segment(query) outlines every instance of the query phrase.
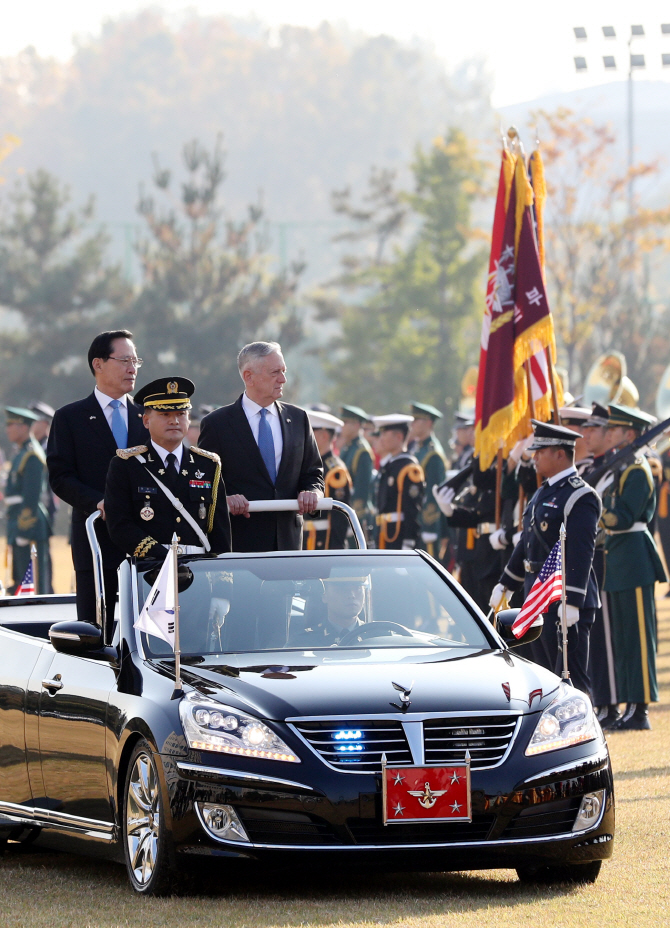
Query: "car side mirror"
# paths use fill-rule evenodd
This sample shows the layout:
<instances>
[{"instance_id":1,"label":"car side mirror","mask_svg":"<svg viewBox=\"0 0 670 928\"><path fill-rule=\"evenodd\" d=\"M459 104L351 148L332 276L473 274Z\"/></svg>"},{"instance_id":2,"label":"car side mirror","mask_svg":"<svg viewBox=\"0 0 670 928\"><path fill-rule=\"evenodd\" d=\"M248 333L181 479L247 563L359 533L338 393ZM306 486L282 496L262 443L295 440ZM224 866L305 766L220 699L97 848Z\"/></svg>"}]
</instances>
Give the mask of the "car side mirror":
<instances>
[{"instance_id":1,"label":"car side mirror","mask_svg":"<svg viewBox=\"0 0 670 928\"><path fill-rule=\"evenodd\" d=\"M521 610L518 607L513 609L501 610L495 617L496 628L501 636L508 645L511 648L534 641L542 634L544 622L543 617L539 616L536 620L520 638L515 637L512 631L512 626Z\"/></svg>"},{"instance_id":2,"label":"car side mirror","mask_svg":"<svg viewBox=\"0 0 670 928\"><path fill-rule=\"evenodd\" d=\"M49 637L52 645L57 652L106 661L112 661L117 659L116 649L104 645L102 629L98 626L88 622L78 621L66 621L53 624L49 631Z\"/></svg>"}]
</instances>

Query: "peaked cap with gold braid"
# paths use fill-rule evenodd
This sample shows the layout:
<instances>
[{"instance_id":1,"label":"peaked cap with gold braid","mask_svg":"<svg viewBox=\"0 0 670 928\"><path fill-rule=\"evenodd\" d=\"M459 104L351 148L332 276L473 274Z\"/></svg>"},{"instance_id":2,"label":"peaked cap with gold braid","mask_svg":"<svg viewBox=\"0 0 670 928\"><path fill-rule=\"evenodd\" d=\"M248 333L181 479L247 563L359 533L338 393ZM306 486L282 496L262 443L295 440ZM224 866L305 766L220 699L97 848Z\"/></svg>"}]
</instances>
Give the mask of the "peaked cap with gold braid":
<instances>
[{"instance_id":1,"label":"peaked cap with gold braid","mask_svg":"<svg viewBox=\"0 0 670 928\"><path fill-rule=\"evenodd\" d=\"M134 397L135 402L147 409L170 410L182 410L192 408L190 398L196 390L193 382L187 378L175 376L167 378L160 378L151 382L141 389Z\"/></svg>"}]
</instances>

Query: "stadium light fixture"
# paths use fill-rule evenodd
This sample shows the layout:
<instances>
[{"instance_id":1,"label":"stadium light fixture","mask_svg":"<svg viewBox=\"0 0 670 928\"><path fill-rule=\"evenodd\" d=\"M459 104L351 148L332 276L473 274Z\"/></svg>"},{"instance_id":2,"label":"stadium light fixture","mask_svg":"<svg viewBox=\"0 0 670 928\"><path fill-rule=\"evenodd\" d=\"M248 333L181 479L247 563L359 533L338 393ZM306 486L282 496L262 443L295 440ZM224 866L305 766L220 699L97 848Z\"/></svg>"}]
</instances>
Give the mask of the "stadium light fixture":
<instances>
[{"instance_id":1,"label":"stadium light fixture","mask_svg":"<svg viewBox=\"0 0 670 928\"><path fill-rule=\"evenodd\" d=\"M636 37L645 35L643 25L631 25L631 36L636 36Z\"/></svg>"},{"instance_id":2,"label":"stadium light fixture","mask_svg":"<svg viewBox=\"0 0 670 928\"><path fill-rule=\"evenodd\" d=\"M670 23L664 23L666 24L661 24L661 33L664 35L670 35Z\"/></svg>"},{"instance_id":3,"label":"stadium light fixture","mask_svg":"<svg viewBox=\"0 0 670 928\"><path fill-rule=\"evenodd\" d=\"M636 69L641 69L645 68L645 58L644 54L630 54L630 67Z\"/></svg>"},{"instance_id":4,"label":"stadium light fixture","mask_svg":"<svg viewBox=\"0 0 670 928\"><path fill-rule=\"evenodd\" d=\"M574 58L575 67L577 71L583 71L587 70L587 62L585 57L578 56Z\"/></svg>"},{"instance_id":5,"label":"stadium light fixture","mask_svg":"<svg viewBox=\"0 0 670 928\"><path fill-rule=\"evenodd\" d=\"M612 38L612 39L616 38L616 32L613 26L603 26L602 28L603 36L606 38Z\"/></svg>"},{"instance_id":6,"label":"stadium light fixture","mask_svg":"<svg viewBox=\"0 0 670 928\"><path fill-rule=\"evenodd\" d=\"M607 55L608 56L603 56L603 60L604 68L610 70L616 70L616 63L615 56Z\"/></svg>"},{"instance_id":7,"label":"stadium light fixture","mask_svg":"<svg viewBox=\"0 0 670 928\"><path fill-rule=\"evenodd\" d=\"M573 29L575 37L578 41L582 41L587 39L587 33L585 27L575 27Z\"/></svg>"}]
</instances>

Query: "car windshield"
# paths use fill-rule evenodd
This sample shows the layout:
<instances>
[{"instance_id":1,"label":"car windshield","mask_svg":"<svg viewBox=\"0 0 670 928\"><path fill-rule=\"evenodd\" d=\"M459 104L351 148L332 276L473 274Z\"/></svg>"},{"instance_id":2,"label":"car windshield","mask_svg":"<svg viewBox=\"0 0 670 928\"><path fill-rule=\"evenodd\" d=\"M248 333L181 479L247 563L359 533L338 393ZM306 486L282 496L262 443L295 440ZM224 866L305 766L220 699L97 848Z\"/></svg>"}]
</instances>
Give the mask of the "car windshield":
<instances>
[{"instance_id":1,"label":"car windshield","mask_svg":"<svg viewBox=\"0 0 670 928\"><path fill-rule=\"evenodd\" d=\"M368 553L363 556L349 555L248 558L194 561L180 567L179 586L180 646L183 654L206 655L239 652L341 648L488 648L492 645L471 612L448 583L420 555L394 556ZM138 591L140 611L159 572L156 568L139 574ZM145 649L150 656L169 656L173 650L159 638L143 634Z\"/></svg>"}]
</instances>

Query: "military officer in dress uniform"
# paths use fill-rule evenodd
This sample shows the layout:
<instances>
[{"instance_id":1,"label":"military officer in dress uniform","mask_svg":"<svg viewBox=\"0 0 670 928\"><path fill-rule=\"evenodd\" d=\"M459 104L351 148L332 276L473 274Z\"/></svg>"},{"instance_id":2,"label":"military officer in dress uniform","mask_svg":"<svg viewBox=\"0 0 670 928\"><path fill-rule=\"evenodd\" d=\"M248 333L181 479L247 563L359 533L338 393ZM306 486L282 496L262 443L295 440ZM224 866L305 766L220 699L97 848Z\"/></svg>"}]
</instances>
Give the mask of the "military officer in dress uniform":
<instances>
[{"instance_id":1,"label":"military officer in dress uniform","mask_svg":"<svg viewBox=\"0 0 670 928\"><path fill-rule=\"evenodd\" d=\"M409 433L408 452L416 457L423 469L426 489L422 503L421 524L421 535L422 547L433 556L438 556L441 550L444 533L441 529L442 522L439 509L433 496L432 487L443 482L446 472L446 457L441 444L434 433L435 422L442 418L442 413L430 404L411 403L411 412L414 417Z\"/></svg>"},{"instance_id":2,"label":"military officer in dress uniform","mask_svg":"<svg viewBox=\"0 0 670 928\"><path fill-rule=\"evenodd\" d=\"M600 501L594 489L578 476L574 464L574 447L579 434L565 427L532 420L535 438L529 447L534 453L536 472L545 481L529 501L524 514L522 536L515 548L498 584L494 589L489 603L492 608L498 608L508 590L515 590L523 586L526 597L559 537L561 523L566 525L565 563L563 567L566 576L568 641L568 666L575 686L590 693L590 682L588 676L589 636L599 598L596 580L592 565L595 541L601 510ZM542 636L533 643L533 660L558 673L562 668L560 645L560 628L558 624L558 637L547 628ZM561 617L562 604L554 603L548 609L549 620Z\"/></svg>"},{"instance_id":3,"label":"military officer in dress uniform","mask_svg":"<svg viewBox=\"0 0 670 928\"><path fill-rule=\"evenodd\" d=\"M560 421L562 425L576 432L581 436L576 440L575 451L575 467L579 475L583 475L592 463L593 458L589 450L585 429L586 424L591 418L592 410L586 407L566 406L559 410Z\"/></svg>"},{"instance_id":4,"label":"military officer in dress uniform","mask_svg":"<svg viewBox=\"0 0 670 928\"><path fill-rule=\"evenodd\" d=\"M370 589L370 577L356 572L348 568L334 568L330 577L323 580L323 594L309 597L306 603L303 628L294 629L292 619L289 635L288 646L301 648L330 647L338 644L345 638L356 639L355 630L365 623L361 618Z\"/></svg>"},{"instance_id":5,"label":"military officer in dress uniform","mask_svg":"<svg viewBox=\"0 0 670 928\"><path fill-rule=\"evenodd\" d=\"M421 511L425 488L425 483L423 471L416 458L405 450L407 437L412 416L401 414L390 414L374 417L374 421L380 433L379 442L381 456L377 495L378 547L382 549L413 549L421 546Z\"/></svg>"},{"instance_id":6,"label":"military officer in dress uniform","mask_svg":"<svg viewBox=\"0 0 670 928\"><path fill-rule=\"evenodd\" d=\"M175 532L183 554L231 551L230 523L219 455L183 443L189 426L190 398L195 388L191 380L176 376L153 381L134 395L135 403L144 407L143 420L151 439L149 444L117 450L117 456L110 462L105 495L105 510L108 529L112 541L129 555L138 558L164 558L161 547L168 547Z\"/></svg>"},{"instance_id":7,"label":"military officer in dress uniform","mask_svg":"<svg viewBox=\"0 0 670 928\"><path fill-rule=\"evenodd\" d=\"M334 453L333 446L336 433L343 426L343 421L330 413L307 409L307 413L322 461L324 474L324 496L351 505L352 482L348 471L342 460ZM346 547L346 539L349 523L347 516L341 512L334 511L327 513L318 511L314 515L305 514L303 524L303 548L310 550L327 550L342 549Z\"/></svg>"},{"instance_id":8,"label":"military officer in dress uniform","mask_svg":"<svg viewBox=\"0 0 670 928\"><path fill-rule=\"evenodd\" d=\"M626 706L623 716L609 727L614 730L649 730L648 704L659 699L656 675L656 618L654 596L654 582L665 582L666 576L652 536L648 529L655 507L655 491L651 467L642 453L615 466L613 481L604 493L602 521L607 537L605 543L605 574L604 587L610 598L615 652L617 696ZM618 450L629 444L649 427L652 421L650 417L638 410L612 404L609 408L608 437L611 450Z\"/></svg>"},{"instance_id":9,"label":"military officer in dress uniform","mask_svg":"<svg viewBox=\"0 0 670 928\"><path fill-rule=\"evenodd\" d=\"M42 401L36 401L29 405L30 410L34 412L38 418L31 428L31 434L38 441L46 456L48 438L55 411L50 405ZM50 534L54 534L54 521L58 506L58 500L46 480L42 498L42 502L47 513L49 524ZM52 579L53 573L50 552L47 548L47 569L46 592L53 593Z\"/></svg>"},{"instance_id":10,"label":"military officer in dress uniform","mask_svg":"<svg viewBox=\"0 0 670 928\"><path fill-rule=\"evenodd\" d=\"M37 552L37 576L34 580L36 593L48 593L50 578L48 561L51 530L48 515L42 500L46 484L46 457L40 444L31 434L31 428L38 418L37 414L28 409L6 406L6 430L9 440L16 448L5 490L7 529L7 545L12 549L12 570L13 582L10 588L10 595L19 586L30 563L31 545L35 544Z\"/></svg>"},{"instance_id":11,"label":"military officer in dress uniform","mask_svg":"<svg viewBox=\"0 0 670 928\"><path fill-rule=\"evenodd\" d=\"M370 537L373 529L372 494L373 474L374 466L372 449L363 434L364 425L369 422L369 417L365 411L358 406L343 405L340 413L343 423L339 438L341 459L351 478L353 487L351 504L357 514L365 532Z\"/></svg>"}]
</instances>

